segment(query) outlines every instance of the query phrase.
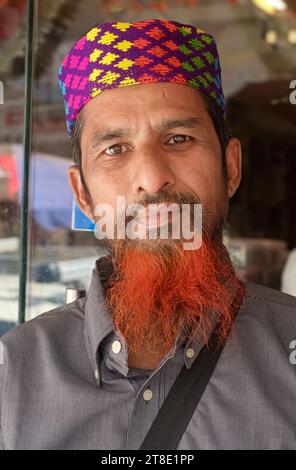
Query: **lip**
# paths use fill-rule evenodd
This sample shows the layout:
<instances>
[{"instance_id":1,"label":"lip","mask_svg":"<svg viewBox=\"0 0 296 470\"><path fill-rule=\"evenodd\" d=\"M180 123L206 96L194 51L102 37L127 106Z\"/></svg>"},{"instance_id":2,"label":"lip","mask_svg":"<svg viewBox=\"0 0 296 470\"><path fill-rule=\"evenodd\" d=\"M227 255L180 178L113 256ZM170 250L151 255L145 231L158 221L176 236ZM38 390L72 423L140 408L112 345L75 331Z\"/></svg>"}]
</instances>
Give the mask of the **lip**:
<instances>
[{"instance_id":1,"label":"lip","mask_svg":"<svg viewBox=\"0 0 296 470\"><path fill-rule=\"evenodd\" d=\"M149 214L149 207L138 211L137 215L134 219L137 224L141 225L146 226L150 228L154 228L162 226L167 225L172 216L174 212L180 212L179 207L171 209L168 213L167 206L164 204L157 207L157 218L156 214ZM169 213L168 218L163 219L161 216Z\"/></svg>"}]
</instances>

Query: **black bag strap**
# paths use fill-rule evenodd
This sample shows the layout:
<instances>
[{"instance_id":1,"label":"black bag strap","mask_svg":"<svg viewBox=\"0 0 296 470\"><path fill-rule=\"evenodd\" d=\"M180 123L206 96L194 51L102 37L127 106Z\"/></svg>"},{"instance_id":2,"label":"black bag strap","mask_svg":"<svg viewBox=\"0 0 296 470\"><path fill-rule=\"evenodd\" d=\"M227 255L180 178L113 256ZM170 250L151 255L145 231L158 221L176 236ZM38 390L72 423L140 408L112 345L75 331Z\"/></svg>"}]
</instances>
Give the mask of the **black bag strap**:
<instances>
[{"instance_id":1,"label":"black bag strap","mask_svg":"<svg viewBox=\"0 0 296 470\"><path fill-rule=\"evenodd\" d=\"M225 343L219 341L217 333L219 328L219 323L215 328L210 337L208 344L204 346L189 369L184 365L181 371L177 377L156 417L149 430L139 450L175 450L194 412L195 411L217 363ZM233 321L238 313L239 308L233 310L234 316ZM236 305L237 297L231 306Z\"/></svg>"}]
</instances>

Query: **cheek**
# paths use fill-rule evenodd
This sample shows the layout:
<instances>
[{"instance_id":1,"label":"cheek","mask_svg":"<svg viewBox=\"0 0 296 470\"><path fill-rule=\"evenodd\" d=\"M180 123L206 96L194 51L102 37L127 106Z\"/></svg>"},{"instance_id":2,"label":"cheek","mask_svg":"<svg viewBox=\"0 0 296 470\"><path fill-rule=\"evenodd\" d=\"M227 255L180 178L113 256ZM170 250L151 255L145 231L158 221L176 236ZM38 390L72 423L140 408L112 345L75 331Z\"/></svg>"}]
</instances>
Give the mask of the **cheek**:
<instances>
[{"instance_id":1,"label":"cheek","mask_svg":"<svg viewBox=\"0 0 296 470\"><path fill-rule=\"evenodd\" d=\"M92 202L94 207L99 204L108 204L115 208L117 203L117 197L122 196L126 197L127 185L126 183L127 179L125 178L120 178L110 172L108 173L98 172L94 172L87 175L86 183L88 187L91 196Z\"/></svg>"},{"instance_id":2,"label":"cheek","mask_svg":"<svg viewBox=\"0 0 296 470\"><path fill-rule=\"evenodd\" d=\"M210 227L221 217L225 218L227 211L228 200L224 180L222 169L218 160L219 156L216 160L210 159L202 161L194 162L186 168L178 168L178 180L182 188L199 197L202 202L204 214L207 218Z\"/></svg>"},{"instance_id":3,"label":"cheek","mask_svg":"<svg viewBox=\"0 0 296 470\"><path fill-rule=\"evenodd\" d=\"M99 204L108 204L115 208L116 204L117 196L126 196L126 192L128 187L128 180L125 169L120 168L120 164L101 161L94 153L87 151L88 136L86 135L84 145L81 145L82 149L82 169L86 185L90 195L92 208L94 208Z\"/></svg>"},{"instance_id":4,"label":"cheek","mask_svg":"<svg viewBox=\"0 0 296 470\"><path fill-rule=\"evenodd\" d=\"M194 159L187 165L181 165L174 169L176 176L180 182L190 188L194 192L203 200L218 200L224 192L223 177L222 170L219 163L217 162L218 158L206 158L199 157L198 159Z\"/></svg>"}]
</instances>

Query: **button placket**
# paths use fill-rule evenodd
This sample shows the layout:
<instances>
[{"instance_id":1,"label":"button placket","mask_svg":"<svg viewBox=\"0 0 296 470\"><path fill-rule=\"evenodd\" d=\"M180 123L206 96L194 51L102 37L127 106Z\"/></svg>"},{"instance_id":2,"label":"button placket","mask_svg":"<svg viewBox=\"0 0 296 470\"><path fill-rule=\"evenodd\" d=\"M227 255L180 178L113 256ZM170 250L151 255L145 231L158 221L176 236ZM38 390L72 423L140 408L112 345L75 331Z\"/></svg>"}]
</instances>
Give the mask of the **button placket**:
<instances>
[{"instance_id":1,"label":"button placket","mask_svg":"<svg viewBox=\"0 0 296 470\"><path fill-rule=\"evenodd\" d=\"M163 382L165 379L164 367L171 361L174 353L168 356L163 363L163 364L153 371L149 378L142 386L135 398L131 411L128 433L127 434L127 448L136 443L137 446L141 444L160 408L163 400L161 398L161 389L163 386ZM177 360L183 362L182 355ZM137 429L136 437L132 432ZM145 397L150 399L145 401Z\"/></svg>"}]
</instances>

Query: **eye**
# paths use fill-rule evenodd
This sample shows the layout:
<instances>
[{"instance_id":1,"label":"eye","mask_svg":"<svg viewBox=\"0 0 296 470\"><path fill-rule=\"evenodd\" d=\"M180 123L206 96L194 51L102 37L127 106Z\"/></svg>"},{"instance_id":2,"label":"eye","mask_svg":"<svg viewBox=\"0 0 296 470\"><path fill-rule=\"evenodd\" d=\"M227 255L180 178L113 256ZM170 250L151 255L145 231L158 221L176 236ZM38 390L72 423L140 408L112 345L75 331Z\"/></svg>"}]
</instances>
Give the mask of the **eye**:
<instances>
[{"instance_id":1,"label":"eye","mask_svg":"<svg viewBox=\"0 0 296 470\"><path fill-rule=\"evenodd\" d=\"M123 147L125 147L125 144L115 144L107 148L104 152L105 153L112 156L114 155L121 154L122 152ZM109 152L111 153L108 153Z\"/></svg>"},{"instance_id":2,"label":"eye","mask_svg":"<svg viewBox=\"0 0 296 470\"><path fill-rule=\"evenodd\" d=\"M178 135L174 135L174 136L170 138L168 142L174 140L173 144L181 144L187 142L187 141L192 138L186 135L182 135L180 134Z\"/></svg>"}]
</instances>

